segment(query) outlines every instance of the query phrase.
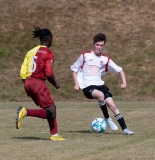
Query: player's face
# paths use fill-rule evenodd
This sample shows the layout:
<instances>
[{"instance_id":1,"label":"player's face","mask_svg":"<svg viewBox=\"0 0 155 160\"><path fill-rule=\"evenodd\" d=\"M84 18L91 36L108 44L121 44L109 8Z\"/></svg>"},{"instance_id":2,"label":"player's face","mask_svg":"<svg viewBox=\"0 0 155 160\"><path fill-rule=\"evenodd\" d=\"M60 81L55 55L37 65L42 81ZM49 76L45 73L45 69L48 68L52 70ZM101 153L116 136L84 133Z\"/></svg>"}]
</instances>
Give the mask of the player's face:
<instances>
[{"instance_id":1,"label":"player's face","mask_svg":"<svg viewBox=\"0 0 155 160\"><path fill-rule=\"evenodd\" d=\"M94 45L94 51L96 55L100 55L102 53L104 46L104 41L99 41L101 42L96 42Z\"/></svg>"}]
</instances>

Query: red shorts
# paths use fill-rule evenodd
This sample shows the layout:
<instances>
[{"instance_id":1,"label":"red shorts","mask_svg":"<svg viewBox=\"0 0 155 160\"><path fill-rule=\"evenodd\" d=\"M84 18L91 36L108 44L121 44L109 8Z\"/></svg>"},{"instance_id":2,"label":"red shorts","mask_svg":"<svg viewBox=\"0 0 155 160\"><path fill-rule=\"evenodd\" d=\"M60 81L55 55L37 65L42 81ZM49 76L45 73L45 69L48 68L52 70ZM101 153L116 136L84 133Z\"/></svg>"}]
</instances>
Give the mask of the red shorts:
<instances>
[{"instance_id":1,"label":"red shorts","mask_svg":"<svg viewBox=\"0 0 155 160\"><path fill-rule=\"evenodd\" d=\"M54 104L54 101L50 92L45 82L46 81L40 80L42 79L32 78L27 78L24 85L25 90L28 96L31 97L34 102L37 106L40 106L40 108L45 108L50 106Z\"/></svg>"}]
</instances>

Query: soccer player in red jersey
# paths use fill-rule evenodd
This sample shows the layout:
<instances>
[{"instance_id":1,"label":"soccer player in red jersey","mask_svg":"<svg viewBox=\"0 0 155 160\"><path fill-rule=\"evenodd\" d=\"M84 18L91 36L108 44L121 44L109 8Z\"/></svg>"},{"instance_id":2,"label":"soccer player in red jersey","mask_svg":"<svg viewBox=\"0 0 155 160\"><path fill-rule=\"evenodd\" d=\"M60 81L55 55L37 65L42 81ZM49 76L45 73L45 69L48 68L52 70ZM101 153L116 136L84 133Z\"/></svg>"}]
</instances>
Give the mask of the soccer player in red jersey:
<instances>
[{"instance_id":1,"label":"soccer player in red jersey","mask_svg":"<svg viewBox=\"0 0 155 160\"><path fill-rule=\"evenodd\" d=\"M35 104L41 108L39 109L28 109L24 107L19 106L17 109L16 124L16 128L19 129L21 125L23 118L27 116L36 117L44 119L47 119L49 126L51 135L50 138L52 140L65 140L63 137L58 134L58 130L56 118L56 107L54 101L50 92L45 82L46 78L56 89L59 89L60 85L59 84L55 79L52 68L54 61L54 56L53 52L50 51L49 48L52 44L53 38L53 36L50 30L46 28L42 29L41 30L38 26L32 31L34 39L35 38L39 38L40 42L40 45L39 45L27 52L23 63L21 67L20 73L20 77L21 77L24 83L24 87L26 92L29 97L31 97Z\"/></svg>"}]
</instances>

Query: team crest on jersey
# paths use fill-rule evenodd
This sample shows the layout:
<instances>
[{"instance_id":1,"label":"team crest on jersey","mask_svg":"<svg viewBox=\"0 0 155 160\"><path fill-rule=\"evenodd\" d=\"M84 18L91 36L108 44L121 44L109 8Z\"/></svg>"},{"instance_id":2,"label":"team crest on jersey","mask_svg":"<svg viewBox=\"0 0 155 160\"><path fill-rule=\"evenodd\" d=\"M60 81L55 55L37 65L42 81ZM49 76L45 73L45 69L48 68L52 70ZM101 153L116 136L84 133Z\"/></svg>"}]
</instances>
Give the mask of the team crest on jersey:
<instances>
[{"instance_id":1,"label":"team crest on jersey","mask_svg":"<svg viewBox=\"0 0 155 160\"><path fill-rule=\"evenodd\" d=\"M100 61L100 65L103 65L103 61Z\"/></svg>"}]
</instances>

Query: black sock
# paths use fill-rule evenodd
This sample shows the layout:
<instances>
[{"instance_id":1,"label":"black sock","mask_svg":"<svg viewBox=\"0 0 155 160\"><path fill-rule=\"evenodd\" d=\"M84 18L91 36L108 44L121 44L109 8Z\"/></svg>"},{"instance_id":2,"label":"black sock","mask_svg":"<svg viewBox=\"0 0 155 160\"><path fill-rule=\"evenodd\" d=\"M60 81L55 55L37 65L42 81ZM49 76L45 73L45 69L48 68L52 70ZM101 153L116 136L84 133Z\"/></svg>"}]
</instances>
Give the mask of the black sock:
<instances>
[{"instance_id":1,"label":"black sock","mask_svg":"<svg viewBox=\"0 0 155 160\"><path fill-rule=\"evenodd\" d=\"M103 114L105 118L109 118L109 116L107 108L105 101L101 102L98 102Z\"/></svg>"},{"instance_id":2,"label":"black sock","mask_svg":"<svg viewBox=\"0 0 155 160\"><path fill-rule=\"evenodd\" d=\"M123 130L127 128L125 121L122 115L120 114L119 114L115 116L116 119L120 125L122 129Z\"/></svg>"}]
</instances>

